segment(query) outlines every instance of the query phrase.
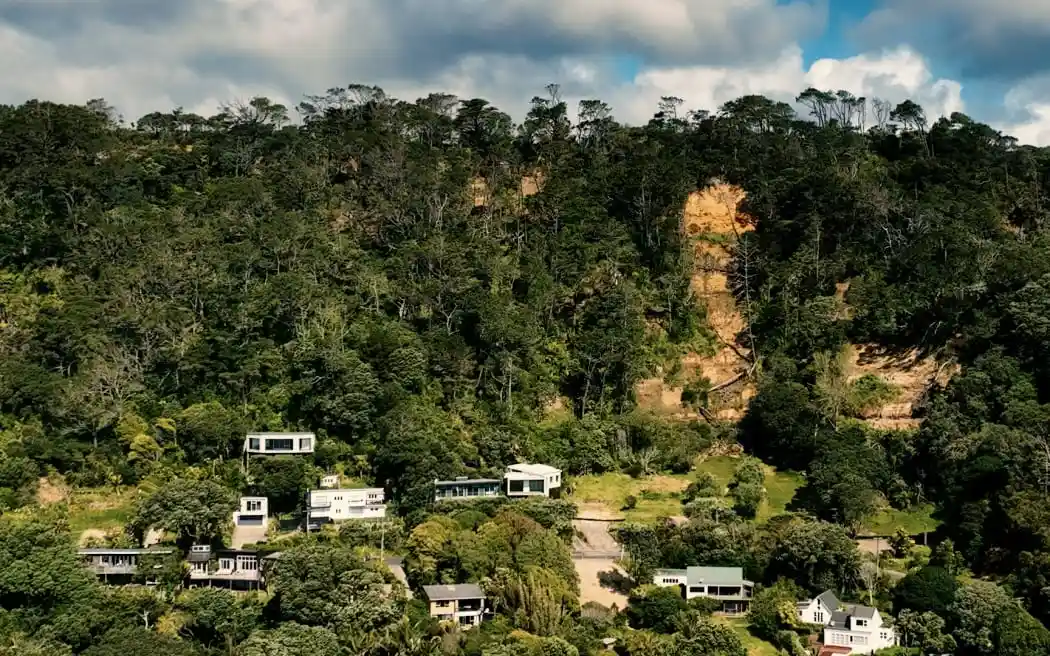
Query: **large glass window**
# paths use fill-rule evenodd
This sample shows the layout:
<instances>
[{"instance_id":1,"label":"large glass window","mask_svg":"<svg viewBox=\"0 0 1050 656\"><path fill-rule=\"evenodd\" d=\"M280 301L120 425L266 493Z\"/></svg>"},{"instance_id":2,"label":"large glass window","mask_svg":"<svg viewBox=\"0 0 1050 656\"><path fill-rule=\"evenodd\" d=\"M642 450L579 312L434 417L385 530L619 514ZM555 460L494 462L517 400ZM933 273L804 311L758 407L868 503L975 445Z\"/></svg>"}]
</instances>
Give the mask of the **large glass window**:
<instances>
[{"instance_id":1,"label":"large glass window","mask_svg":"<svg viewBox=\"0 0 1050 656\"><path fill-rule=\"evenodd\" d=\"M260 448L260 442L259 438L249 438L249 449L251 450L258 451Z\"/></svg>"},{"instance_id":2,"label":"large glass window","mask_svg":"<svg viewBox=\"0 0 1050 656\"><path fill-rule=\"evenodd\" d=\"M529 491L536 493L544 493L544 480L529 480Z\"/></svg>"},{"instance_id":3,"label":"large glass window","mask_svg":"<svg viewBox=\"0 0 1050 656\"><path fill-rule=\"evenodd\" d=\"M266 451L289 451L293 450L293 440L288 438L274 438L266 440Z\"/></svg>"},{"instance_id":4,"label":"large glass window","mask_svg":"<svg viewBox=\"0 0 1050 656\"><path fill-rule=\"evenodd\" d=\"M519 493L524 491L524 481L520 480L509 480L509 491L512 492L519 492Z\"/></svg>"},{"instance_id":5,"label":"large glass window","mask_svg":"<svg viewBox=\"0 0 1050 656\"><path fill-rule=\"evenodd\" d=\"M299 443L299 451L307 451L311 450L311 438L300 438Z\"/></svg>"}]
</instances>

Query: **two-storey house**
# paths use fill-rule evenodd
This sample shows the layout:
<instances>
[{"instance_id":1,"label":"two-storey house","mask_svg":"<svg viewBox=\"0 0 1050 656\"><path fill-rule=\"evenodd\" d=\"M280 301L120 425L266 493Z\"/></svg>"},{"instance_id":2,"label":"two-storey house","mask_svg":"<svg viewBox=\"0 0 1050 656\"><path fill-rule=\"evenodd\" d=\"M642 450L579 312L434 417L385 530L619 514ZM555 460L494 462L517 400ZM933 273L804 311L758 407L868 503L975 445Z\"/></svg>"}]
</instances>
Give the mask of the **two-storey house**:
<instances>
[{"instance_id":1,"label":"two-storey house","mask_svg":"<svg viewBox=\"0 0 1050 656\"><path fill-rule=\"evenodd\" d=\"M486 598L482 589L476 584L458 584L454 585L438 585L422 586L429 604L430 615L440 620L453 622L463 627L471 627L481 623L486 613Z\"/></svg>"},{"instance_id":2,"label":"two-storey house","mask_svg":"<svg viewBox=\"0 0 1050 656\"><path fill-rule=\"evenodd\" d=\"M520 463L508 466L504 476L506 495L509 497L548 496L561 487L562 471L549 465L539 464Z\"/></svg>"},{"instance_id":3,"label":"two-storey house","mask_svg":"<svg viewBox=\"0 0 1050 656\"><path fill-rule=\"evenodd\" d=\"M844 654L870 654L881 649L897 646L897 637L893 627L885 623L877 609L857 604L842 604L832 591L828 590L814 598L798 604L799 618L806 622L824 626L822 641L826 652Z\"/></svg>"},{"instance_id":4,"label":"two-storey house","mask_svg":"<svg viewBox=\"0 0 1050 656\"><path fill-rule=\"evenodd\" d=\"M309 515L308 520L312 525L356 519L379 519L386 516L385 493L383 488L337 488L312 490L309 496Z\"/></svg>"},{"instance_id":5,"label":"two-storey house","mask_svg":"<svg viewBox=\"0 0 1050 656\"><path fill-rule=\"evenodd\" d=\"M264 586L264 580L261 560L257 552L234 549L223 549L213 553L209 545L193 545L187 559L190 565L189 582L191 586L226 587L231 589L258 590Z\"/></svg>"},{"instance_id":6,"label":"two-storey house","mask_svg":"<svg viewBox=\"0 0 1050 656\"><path fill-rule=\"evenodd\" d=\"M753 594L754 582L744 579L743 570L739 567L714 567L692 566L685 569L661 569L656 571L653 580L653 584L665 587L678 586L684 598L708 597L721 602L721 612L728 614L742 614L748 611Z\"/></svg>"}]
</instances>

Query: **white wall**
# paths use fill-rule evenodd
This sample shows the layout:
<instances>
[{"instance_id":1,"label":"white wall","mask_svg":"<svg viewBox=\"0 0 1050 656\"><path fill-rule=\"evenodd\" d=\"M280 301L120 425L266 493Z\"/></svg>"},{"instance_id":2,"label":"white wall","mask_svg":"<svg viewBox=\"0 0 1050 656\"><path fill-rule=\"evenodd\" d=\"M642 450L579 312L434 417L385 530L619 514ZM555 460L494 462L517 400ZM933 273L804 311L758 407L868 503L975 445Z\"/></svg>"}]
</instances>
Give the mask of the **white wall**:
<instances>
[{"instance_id":1,"label":"white wall","mask_svg":"<svg viewBox=\"0 0 1050 656\"><path fill-rule=\"evenodd\" d=\"M359 489L334 489L314 490L310 492L311 506L316 506L325 502L330 503L329 507L311 510L311 517L319 519L326 518L336 521L351 519L380 518L385 517L384 492L382 488L361 488Z\"/></svg>"}]
</instances>

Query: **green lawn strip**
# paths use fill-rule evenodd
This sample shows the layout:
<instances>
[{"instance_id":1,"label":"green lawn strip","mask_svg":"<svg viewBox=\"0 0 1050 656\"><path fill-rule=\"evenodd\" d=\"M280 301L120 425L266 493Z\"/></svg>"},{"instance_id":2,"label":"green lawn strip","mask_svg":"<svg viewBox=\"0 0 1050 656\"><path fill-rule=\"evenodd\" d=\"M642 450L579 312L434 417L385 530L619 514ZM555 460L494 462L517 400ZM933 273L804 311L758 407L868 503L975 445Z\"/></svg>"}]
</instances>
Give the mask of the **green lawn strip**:
<instances>
[{"instance_id":1,"label":"green lawn strip","mask_svg":"<svg viewBox=\"0 0 1050 656\"><path fill-rule=\"evenodd\" d=\"M934 531L941 522L931 516L935 508L930 504L923 504L907 510L901 510L890 508L884 508L864 523L862 533L869 535L891 536L901 527L908 535L917 535L927 531Z\"/></svg>"}]
</instances>

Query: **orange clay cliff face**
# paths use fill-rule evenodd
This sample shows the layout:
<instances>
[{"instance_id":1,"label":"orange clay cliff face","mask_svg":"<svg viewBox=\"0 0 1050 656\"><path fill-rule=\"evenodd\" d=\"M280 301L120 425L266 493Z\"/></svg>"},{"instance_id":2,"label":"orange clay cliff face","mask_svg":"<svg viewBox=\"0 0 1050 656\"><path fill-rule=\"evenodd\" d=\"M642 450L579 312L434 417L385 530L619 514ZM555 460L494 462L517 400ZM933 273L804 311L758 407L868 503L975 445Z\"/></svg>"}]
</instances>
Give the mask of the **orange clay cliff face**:
<instances>
[{"instance_id":1,"label":"orange clay cliff face","mask_svg":"<svg viewBox=\"0 0 1050 656\"><path fill-rule=\"evenodd\" d=\"M751 366L748 348L736 345L736 337L745 327L744 316L730 291L728 273L732 249L741 234L754 229L754 220L738 211L745 194L741 188L717 182L702 190L693 192L688 196L683 212L683 229L693 238L694 270L691 287L698 300L706 305L709 325L717 336L720 346L716 354L709 357L690 352L683 359L680 381L706 377L712 386L719 386L748 372ZM847 377L853 381L869 373L878 376L895 388L896 394L891 401L865 414L865 421L874 427L886 429L907 429L919 425L912 416L913 407L932 383L945 384L955 370L953 366L941 365L930 358L920 358L916 355L884 356L873 345L856 345L849 349ZM641 381L636 390L639 407L668 416L690 418L696 415L681 405L682 388L657 377ZM719 419L733 421L741 418L755 392L754 380L746 376L713 394L710 404L711 415ZM845 317L850 310L843 300L849 283L837 286Z\"/></svg>"},{"instance_id":2,"label":"orange clay cliff face","mask_svg":"<svg viewBox=\"0 0 1050 656\"><path fill-rule=\"evenodd\" d=\"M745 195L741 188L717 182L702 191L694 191L688 196L683 213L683 228L692 239L694 251L694 270L691 287L698 300L706 305L709 325L718 337L720 347L714 356L706 357L696 353L687 354L682 361L682 380L706 377L714 387L738 376L750 367L747 348L730 347L746 324L729 288L728 273L732 248L741 233L754 229L753 220L737 211ZM637 392L640 407L661 413L685 418L696 415L681 406L682 387L670 385L659 377L640 381ZM746 378L718 391L711 403L712 414L719 419L736 420L742 416L748 401L754 394L754 385Z\"/></svg>"}]
</instances>

